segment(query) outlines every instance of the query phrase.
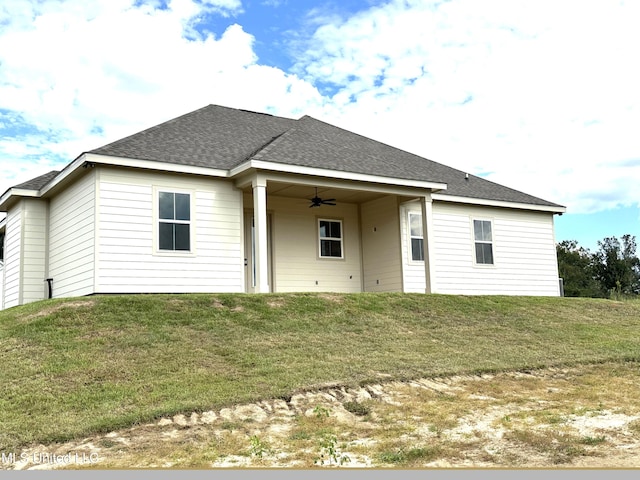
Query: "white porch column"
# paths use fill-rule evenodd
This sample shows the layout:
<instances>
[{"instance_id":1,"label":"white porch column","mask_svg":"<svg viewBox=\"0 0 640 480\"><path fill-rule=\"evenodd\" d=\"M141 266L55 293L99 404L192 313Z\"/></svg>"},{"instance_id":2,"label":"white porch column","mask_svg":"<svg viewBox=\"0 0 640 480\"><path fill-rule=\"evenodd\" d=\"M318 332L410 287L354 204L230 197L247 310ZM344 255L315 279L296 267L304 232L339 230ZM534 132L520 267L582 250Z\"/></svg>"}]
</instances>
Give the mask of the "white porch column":
<instances>
[{"instance_id":1,"label":"white porch column","mask_svg":"<svg viewBox=\"0 0 640 480\"><path fill-rule=\"evenodd\" d=\"M421 198L422 218L423 240L423 251L425 270L425 293L433 293L436 291L435 286L435 272L434 251L433 218L432 199L430 193L424 197Z\"/></svg>"},{"instance_id":2,"label":"white porch column","mask_svg":"<svg viewBox=\"0 0 640 480\"><path fill-rule=\"evenodd\" d=\"M252 180L253 196L255 248L255 256L254 260L256 272L256 278L255 293L269 293L268 276L268 253L267 230L266 188L266 180L259 175Z\"/></svg>"}]
</instances>

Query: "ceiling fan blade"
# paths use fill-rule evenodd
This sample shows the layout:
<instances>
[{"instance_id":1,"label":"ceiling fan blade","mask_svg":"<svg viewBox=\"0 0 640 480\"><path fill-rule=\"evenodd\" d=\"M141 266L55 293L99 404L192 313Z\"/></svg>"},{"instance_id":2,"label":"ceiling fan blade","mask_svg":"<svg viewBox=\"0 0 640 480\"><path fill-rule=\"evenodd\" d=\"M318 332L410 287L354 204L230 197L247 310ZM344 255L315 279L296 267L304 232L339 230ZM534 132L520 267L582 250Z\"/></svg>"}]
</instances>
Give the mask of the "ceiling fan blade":
<instances>
[{"instance_id":1,"label":"ceiling fan blade","mask_svg":"<svg viewBox=\"0 0 640 480\"><path fill-rule=\"evenodd\" d=\"M315 207L319 207L322 205L331 205L335 206L336 204L331 202L335 202L336 200L335 198L329 199L323 199L319 197L317 191L317 186L316 188L316 195L311 200L310 198L311 205L309 205L309 208Z\"/></svg>"}]
</instances>

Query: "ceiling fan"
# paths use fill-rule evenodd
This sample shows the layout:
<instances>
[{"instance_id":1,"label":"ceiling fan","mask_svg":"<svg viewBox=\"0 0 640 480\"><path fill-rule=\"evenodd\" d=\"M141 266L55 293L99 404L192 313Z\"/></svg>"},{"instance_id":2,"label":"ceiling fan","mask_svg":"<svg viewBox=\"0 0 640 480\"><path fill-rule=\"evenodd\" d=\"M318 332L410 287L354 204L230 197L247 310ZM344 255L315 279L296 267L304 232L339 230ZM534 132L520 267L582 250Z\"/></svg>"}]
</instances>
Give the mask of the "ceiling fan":
<instances>
[{"instance_id":1,"label":"ceiling fan","mask_svg":"<svg viewBox=\"0 0 640 480\"><path fill-rule=\"evenodd\" d=\"M316 196L309 200L311 201L311 206L310 204L308 208L319 207L322 205L330 205L334 206L336 205L335 201L337 200L333 198L331 199L323 199L319 197L318 196L318 190L316 186L315 191L316 191L315 195Z\"/></svg>"}]
</instances>

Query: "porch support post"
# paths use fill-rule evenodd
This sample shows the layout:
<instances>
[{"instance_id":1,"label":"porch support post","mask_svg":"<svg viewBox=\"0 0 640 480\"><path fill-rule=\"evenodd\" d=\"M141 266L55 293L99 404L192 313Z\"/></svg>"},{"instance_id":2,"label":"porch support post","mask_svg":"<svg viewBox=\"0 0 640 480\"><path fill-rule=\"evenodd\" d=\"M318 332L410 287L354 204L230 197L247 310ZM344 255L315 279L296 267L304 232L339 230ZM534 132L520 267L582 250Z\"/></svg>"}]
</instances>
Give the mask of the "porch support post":
<instances>
[{"instance_id":1,"label":"porch support post","mask_svg":"<svg viewBox=\"0 0 640 480\"><path fill-rule=\"evenodd\" d=\"M253 196L255 248L255 256L254 260L256 271L256 278L255 293L269 293L268 276L268 247L267 236L266 179L258 175L252 180Z\"/></svg>"},{"instance_id":2,"label":"porch support post","mask_svg":"<svg viewBox=\"0 0 640 480\"><path fill-rule=\"evenodd\" d=\"M423 240L423 254L425 270L425 293L435 293L435 273L434 250L433 219L432 200L431 193L421 198L422 218Z\"/></svg>"}]
</instances>

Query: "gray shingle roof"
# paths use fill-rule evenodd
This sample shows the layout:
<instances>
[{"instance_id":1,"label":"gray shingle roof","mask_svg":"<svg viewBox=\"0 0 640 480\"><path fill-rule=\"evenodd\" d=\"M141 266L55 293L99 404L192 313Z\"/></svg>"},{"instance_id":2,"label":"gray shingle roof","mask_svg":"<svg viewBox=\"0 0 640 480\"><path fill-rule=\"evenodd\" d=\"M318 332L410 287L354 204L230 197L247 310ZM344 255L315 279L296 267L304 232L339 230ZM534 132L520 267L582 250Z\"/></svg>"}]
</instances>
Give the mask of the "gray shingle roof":
<instances>
[{"instance_id":1,"label":"gray shingle roof","mask_svg":"<svg viewBox=\"0 0 640 480\"><path fill-rule=\"evenodd\" d=\"M50 172L29 180L13 187L17 189L32 190L39 190L52 180L58 175L59 171L50 171Z\"/></svg>"},{"instance_id":2,"label":"gray shingle roof","mask_svg":"<svg viewBox=\"0 0 640 480\"><path fill-rule=\"evenodd\" d=\"M213 105L203 108L91 151L90 153L228 170L251 159L283 164L318 168L401 179L443 183L447 183L447 189L439 194L556 207L558 205L472 175L466 181L465 173L461 171L306 116L297 120Z\"/></svg>"},{"instance_id":3,"label":"gray shingle roof","mask_svg":"<svg viewBox=\"0 0 640 480\"><path fill-rule=\"evenodd\" d=\"M295 120L225 107L210 105L112 143L91 151L91 153L185 165L224 169L229 169L243 162L254 152L295 125Z\"/></svg>"},{"instance_id":4,"label":"gray shingle roof","mask_svg":"<svg viewBox=\"0 0 640 480\"><path fill-rule=\"evenodd\" d=\"M464 172L356 134L306 116L299 120L294 128L288 131L255 155L254 159L280 163L383 176L410 180L427 181L447 184L447 189L438 193L446 195L549 206L558 205L521 192L472 175L467 180Z\"/></svg>"}]
</instances>

